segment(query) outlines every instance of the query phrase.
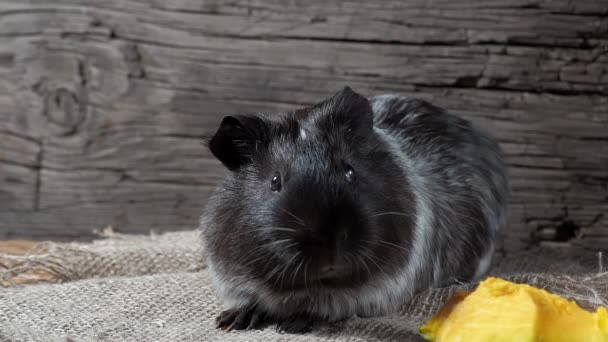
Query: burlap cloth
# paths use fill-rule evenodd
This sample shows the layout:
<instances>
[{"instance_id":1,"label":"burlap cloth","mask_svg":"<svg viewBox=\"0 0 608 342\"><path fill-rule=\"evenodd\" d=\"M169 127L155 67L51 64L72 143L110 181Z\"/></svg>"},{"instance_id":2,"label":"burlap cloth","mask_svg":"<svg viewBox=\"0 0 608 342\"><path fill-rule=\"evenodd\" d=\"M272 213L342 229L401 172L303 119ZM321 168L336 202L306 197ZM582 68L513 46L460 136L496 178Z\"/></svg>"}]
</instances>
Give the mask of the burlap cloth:
<instances>
[{"instance_id":1,"label":"burlap cloth","mask_svg":"<svg viewBox=\"0 0 608 342\"><path fill-rule=\"evenodd\" d=\"M0 255L0 280L5 288L0 288L0 341L288 341L421 341L416 330L457 290L471 288L475 285L461 285L427 291L418 295L410 302L404 304L400 312L390 316L371 319L354 319L305 335L277 334L271 326L262 331L226 332L214 329L214 317L223 309L210 286L196 232L170 233L158 236L128 236L109 233L108 238L89 244L41 244L29 255L19 257ZM498 258L492 271L494 275L544 288L576 301L585 308L594 309L599 305L608 305L608 273L603 271L602 254L566 248L536 248L530 251Z\"/></svg>"}]
</instances>

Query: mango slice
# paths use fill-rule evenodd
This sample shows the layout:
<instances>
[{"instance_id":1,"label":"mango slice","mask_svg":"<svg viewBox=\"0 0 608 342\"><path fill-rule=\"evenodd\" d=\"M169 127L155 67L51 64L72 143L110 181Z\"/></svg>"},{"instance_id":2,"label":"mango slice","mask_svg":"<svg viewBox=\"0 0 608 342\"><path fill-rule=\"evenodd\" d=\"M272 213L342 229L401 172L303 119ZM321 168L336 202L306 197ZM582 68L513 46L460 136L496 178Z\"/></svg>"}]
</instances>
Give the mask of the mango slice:
<instances>
[{"instance_id":1,"label":"mango slice","mask_svg":"<svg viewBox=\"0 0 608 342\"><path fill-rule=\"evenodd\" d=\"M458 293L430 320L420 328L421 335L430 342L479 342L483 341L508 342L579 342L608 342L608 310L604 307L599 307L595 313L582 309L574 302L540 289L524 284L517 284L504 280L490 277L480 283L475 291Z\"/></svg>"}]
</instances>

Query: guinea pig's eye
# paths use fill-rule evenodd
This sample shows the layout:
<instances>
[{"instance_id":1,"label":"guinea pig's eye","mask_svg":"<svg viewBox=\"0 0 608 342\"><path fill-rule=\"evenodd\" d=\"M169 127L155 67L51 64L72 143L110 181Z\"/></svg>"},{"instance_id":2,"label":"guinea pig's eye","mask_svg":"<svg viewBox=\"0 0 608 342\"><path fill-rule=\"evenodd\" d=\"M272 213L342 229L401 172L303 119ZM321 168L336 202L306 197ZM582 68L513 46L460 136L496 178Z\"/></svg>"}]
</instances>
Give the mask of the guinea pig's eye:
<instances>
[{"instance_id":1,"label":"guinea pig's eye","mask_svg":"<svg viewBox=\"0 0 608 342\"><path fill-rule=\"evenodd\" d=\"M347 165L346 168L345 174L346 180L349 182L353 182L355 179L355 175L354 170L351 165Z\"/></svg>"},{"instance_id":2,"label":"guinea pig's eye","mask_svg":"<svg viewBox=\"0 0 608 342\"><path fill-rule=\"evenodd\" d=\"M282 187L281 176L279 172L276 172L273 176L273 177L271 181L271 185L270 187L272 192L280 192Z\"/></svg>"}]
</instances>

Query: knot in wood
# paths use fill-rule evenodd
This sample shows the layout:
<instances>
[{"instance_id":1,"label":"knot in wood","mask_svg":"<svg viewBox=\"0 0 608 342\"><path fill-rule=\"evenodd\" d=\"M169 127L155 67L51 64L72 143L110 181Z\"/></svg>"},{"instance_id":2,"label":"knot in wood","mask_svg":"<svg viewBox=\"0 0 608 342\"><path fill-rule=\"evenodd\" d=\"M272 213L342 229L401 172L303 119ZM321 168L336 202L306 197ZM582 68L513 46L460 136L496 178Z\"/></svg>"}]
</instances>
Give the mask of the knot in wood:
<instances>
[{"instance_id":1,"label":"knot in wood","mask_svg":"<svg viewBox=\"0 0 608 342\"><path fill-rule=\"evenodd\" d=\"M78 96L67 88L61 87L49 91L44 94L44 115L47 117L48 121L58 128L58 133L62 135L66 135L74 133L84 118L83 104L81 102Z\"/></svg>"}]
</instances>

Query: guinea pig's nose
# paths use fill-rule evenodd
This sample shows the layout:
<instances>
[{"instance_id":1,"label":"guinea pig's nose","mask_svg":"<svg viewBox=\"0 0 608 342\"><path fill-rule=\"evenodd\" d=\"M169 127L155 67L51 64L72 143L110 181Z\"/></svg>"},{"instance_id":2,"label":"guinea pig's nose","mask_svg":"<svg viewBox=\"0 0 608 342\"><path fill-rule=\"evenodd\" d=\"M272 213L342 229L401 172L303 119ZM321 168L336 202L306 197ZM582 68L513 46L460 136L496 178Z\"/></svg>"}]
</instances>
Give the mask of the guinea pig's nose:
<instances>
[{"instance_id":1,"label":"guinea pig's nose","mask_svg":"<svg viewBox=\"0 0 608 342\"><path fill-rule=\"evenodd\" d=\"M321 279L330 279L339 277L343 272L344 274L344 267L339 266L337 265L331 264L321 267L321 268L319 272L320 274L319 275Z\"/></svg>"},{"instance_id":2,"label":"guinea pig's nose","mask_svg":"<svg viewBox=\"0 0 608 342\"><path fill-rule=\"evenodd\" d=\"M320 277L323 278L331 278L336 276L337 274L336 268L332 265L325 265L327 266L323 266L320 270Z\"/></svg>"}]
</instances>

